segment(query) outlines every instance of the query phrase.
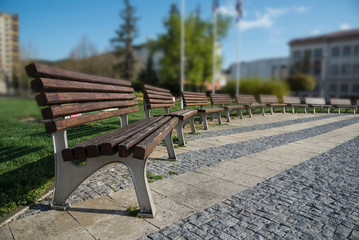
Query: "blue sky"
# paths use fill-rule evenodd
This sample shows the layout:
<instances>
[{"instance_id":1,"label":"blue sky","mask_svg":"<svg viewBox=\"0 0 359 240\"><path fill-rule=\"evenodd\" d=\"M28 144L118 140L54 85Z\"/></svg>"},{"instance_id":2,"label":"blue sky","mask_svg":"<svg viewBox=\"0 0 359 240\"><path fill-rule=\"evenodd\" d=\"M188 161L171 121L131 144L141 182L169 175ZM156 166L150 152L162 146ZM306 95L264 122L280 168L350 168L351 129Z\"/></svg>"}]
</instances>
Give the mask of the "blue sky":
<instances>
[{"instance_id":1,"label":"blue sky","mask_svg":"<svg viewBox=\"0 0 359 240\"><path fill-rule=\"evenodd\" d=\"M291 39L310 36L343 30L359 28L359 0L243 0L243 9L244 15L240 23L241 34L240 43L240 59L244 61L273 57L288 56L289 52L288 43ZM37 59L56 60L68 57L71 50L85 35L95 45L98 51L102 52L111 48L109 39L114 37L115 31L120 23L119 12L123 7L123 1L119 0L31 0L0 0L0 11L20 14L20 45L25 46L31 44L36 51ZM171 3L176 3L180 8L180 0L131 0L137 11L137 16L141 18L138 23L139 37L135 40L135 44L144 43L148 37L154 38L164 32L162 20L168 14ZM233 24L226 39L221 42L222 46L223 63L222 68L226 68L237 59L237 27L234 20ZM186 0L186 14L200 5L203 18L212 19L212 0ZM219 12L235 17L234 6L237 0L220 0Z\"/></svg>"}]
</instances>

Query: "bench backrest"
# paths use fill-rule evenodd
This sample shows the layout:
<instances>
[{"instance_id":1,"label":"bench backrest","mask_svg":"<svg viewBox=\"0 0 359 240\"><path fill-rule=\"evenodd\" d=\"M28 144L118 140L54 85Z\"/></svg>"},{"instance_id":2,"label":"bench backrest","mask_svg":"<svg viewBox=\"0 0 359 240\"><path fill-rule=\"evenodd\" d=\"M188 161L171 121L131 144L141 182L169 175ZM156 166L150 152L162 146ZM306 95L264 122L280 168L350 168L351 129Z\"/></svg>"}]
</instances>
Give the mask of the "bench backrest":
<instances>
[{"instance_id":1,"label":"bench backrest","mask_svg":"<svg viewBox=\"0 0 359 240\"><path fill-rule=\"evenodd\" d=\"M351 105L351 100L349 99L344 99L330 98L330 103L336 105Z\"/></svg>"},{"instance_id":2,"label":"bench backrest","mask_svg":"<svg viewBox=\"0 0 359 240\"><path fill-rule=\"evenodd\" d=\"M175 102L173 97L170 91L166 89L155 87L150 85L144 84L142 87L141 91L143 92L144 100L144 104L146 104L147 109L160 108L164 108L173 107L175 106Z\"/></svg>"},{"instance_id":3,"label":"bench backrest","mask_svg":"<svg viewBox=\"0 0 359 240\"><path fill-rule=\"evenodd\" d=\"M250 104L257 103L255 97L252 95L245 95L239 94L241 95L236 95L236 100L238 104Z\"/></svg>"},{"instance_id":4,"label":"bench backrest","mask_svg":"<svg viewBox=\"0 0 359 240\"><path fill-rule=\"evenodd\" d=\"M305 99L305 103L308 104L321 105L325 105L325 99L323 98L312 98L306 97Z\"/></svg>"},{"instance_id":5,"label":"bench backrest","mask_svg":"<svg viewBox=\"0 0 359 240\"><path fill-rule=\"evenodd\" d=\"M200 106L209 105L209 102L207 97L205 93L193 92L189 92L183 91L182 94L184 105L185 107L190 106Z\"/></svg>"},{"instance_id":6,"label":"bench backrest","mask_svg":"<svg viewBox=\"0 0 359 240\"><path fill-rule=\"evenodd\" d=\"M301 102L299 97L285 96L283 96L283 103L288 104L300 104Z\"/></svg>"},{"instance_id":7,"label":"bench backrest","mask_svg":"<svg viewBox=\"0 0 359 240\"><path fill-rule=\"evenodd\" d=\"M231 98L230 94L210 94L211 103L214 105L229 105L233 104L232 98Z\"/></svg>"},{"instance_id":8,"label":"bench backrest","mask_svg":"<svg viewBox=\"0 0 359 240\"><path fill-rule=\"evenodd\" d=\"M359 105L359 99L357 100L356 101L356 105Z\"/></svg>"},{"instance_id":9,"label":"bench backrest","mask_svg":"<svg viewBox=\"0 0 359 240\"><path fill-rule=\"evenodd\" d=\"M36 100L39 106L48 106L41 110L47 132L51 133L77 126L87 123L127 114L133 112L139 111L138 103L132 87L129 81L120 80L97 76L59 69L36 63L32 63L25 68L28 76L36 78L31 83L34 91L39 92L36 96ZM81 113L87 114L76 117L67 117Z\"/></svg>"},{"instance_id":10,"label":"bench backrest","mask_svg":"<svg viewBox=\"0 0 359 240\"><path fill-rule=\"evenodd\" d=\"M279 103L277 96L273 95L261 95L259 96L260 98L260 102L263 103Z\"/></svg>"}]
</instances>

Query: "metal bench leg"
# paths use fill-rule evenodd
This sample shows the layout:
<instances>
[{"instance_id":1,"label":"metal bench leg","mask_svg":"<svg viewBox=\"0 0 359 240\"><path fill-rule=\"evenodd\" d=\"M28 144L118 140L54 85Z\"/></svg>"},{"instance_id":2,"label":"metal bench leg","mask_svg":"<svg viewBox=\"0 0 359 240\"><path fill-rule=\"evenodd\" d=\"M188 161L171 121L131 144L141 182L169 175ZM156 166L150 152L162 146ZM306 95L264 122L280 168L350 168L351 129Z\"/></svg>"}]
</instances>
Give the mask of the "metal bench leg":
<instances>
[{"instance_id":1,"label":"metal bench leg","mask_svg":"<svg viewBox=\"0 0 359 240\"><path fill-rule=\"evenodd\" d=\"M140 212L138 213L138 217L142 217L153 218L156 214L156 210L147 179L146 172L147 159L143 160L136 159L129 157L121 160L129 169L131 173L136 193L138 201L140 208Z\"/></svg>"},{"instance_id":2,"label":"metal bench leg","mask_svg":"<svg viewBox=\"0 0 359 240\"><path fill-rule=\"evenodd\" d=\"M282 106L283 114L286 114L286 107L284 106L283 108Z\"/></svg>"},{"instance_id":3,"label":"metal bench leg","mask_svg":"<svg viewBox=\"0 0 359 240\"><path fill-rule=\"evenodd\" d=\"M176 154L175 154L173 142L172 137L172 131L173 133L172 129L167 135L165 138L165 142L169 158L167 159L172 160L176 160Z\"/></svg>"},{"instance_id":4,"label":"metal bench leg","mask_svg":"<svg viewBox=\"0 0 359 240\"><path fill-rule=\"evenodd\" d=\"M200 113L199 115L201 119L204 126L204 130L208 130L208 129L207 114L203 113Z\"/></svg>"},{"instance_id":5,"label":"metal bench leg","mask_svg":"<svg viewBox=\"0 0 359 240\"><path fill-rule=\"evenodd\" d=\"M353 114L356 114L356 111L354 107L353 110Z\"/></svg>"},{"instance_id":6,"label":"metal bench leg","mask_svg":"<svg viewBox=\"0 0 359 240\"><path fill-rule=\"evenodd\" d=\"M237 112L237 116L240 116L240 119L243 119L243 109L238 109Z\"/></svg>"},{"instance_id":7,"label":"metal bench leg","mask_svg":"<svg viewBox=\"0 0 359 240\"><path fill-rule=\"evenodd\" d=\"M181 147L185 146L185 140L183 132L184 120L179 120L178 124L177 124L176 128L178 139L179 141L178 146L182 146Z\"/></svg>"},{"instance_id":8,"label":"metal bench leg","mask_svg":"<svg viewBox=\"0 0 359 240\"><path fill-rule=\"evenodd\" d=\"M304 112L306 115L308 110L307 107L304 107Z\"/></svg>"},{"instance_id":9,"label":"metal bench leg","mask_svg":"<svg viewBox=\"0 0 359 240\"><path fill-rule=\"evenodd\" d=\"M230 110L228 109L226 109L226 114L227 122L231 122L230 115Z\"/></svg>"},{"instance_id":10,"label":"metal bench leg","mask_svg":"<svg viewBox=\"0 0 359 240\"><path fill-rule=\"evenodd\" d=\"M316 112L315 107L313 107L313 114L317 113Z\"/></svg>"},{"instance_id":11,"label":"metal bench leg","mask_svg":"<svg viewBox=\"0 0 359 240\"><path fill-rule=\"evenodd\" d=\"M252 118L252 108L247 109L249 110L249 117Z\"/></svg>"},{"instance_id":12,"label":"metal bench leg","mask_svg":"<svg viewBox=\"0 0 359 240\"><path fill-rule=\"evenodd\" d=\"M271 115L273 115L273 111L274 111L272 106L271 108L270 106L270 111ZM264 114L263 113L263 115L264 115Z\"/></svg>"},{"instance_id":13,"label":"metal bench leg","mask_svg":"<svg viewBox=\"0 0 359 240\"><path fill-rule=\"evenodd\" d=\"M145 118L146 119L150 118L150 109L147 109L146 106L144 110ZM145 102L144 105L146 105Z\"/></svg>"},{"instance_id":14,"label":"metal bench leg","mask_svg":"<svg viewBox=\"0 0 359 240\"><path fill-rule=\"evenodd\" d=\"M191 132L194 133L196 132L196 130L194 122L195 115L194 115L190 117L188 121L189 121L191 129Z\"/></svg>"},{"instance_id":15,"label":"metal bench leg","mask_svg":"<svg viewBox=\"0 0 359 240\"><path fill-rule=\"evenodd\" d=\"M330 114L330 108L327 108L327 114Z\"/></svg>"},{"instance_id":16,"label":"metal bench leg","mask_svg":"<svg viewBox=\"0 0 359 240\"><path fill-rule=\"evenodd\" d=\"M222 124L221 113L220 111L217 115L218 119L218 124Z\"/></svg>"},{"instance_id":17,"label":"metal bench leg","mask_svg":"<svg viewBox=\"0 0 359 240\"><path fill-rule=\"evenodd\" d=\"M262 116L265 116L265 108L263 106L261 109ZM271 109L271 111L272 111L272 110Z\"/></svg>"},{"instance_id":18,"label":"metal bench leg","mask_svg":"<svg viewBox=\"0 0 359 240\"><path fill-rule=\"evenodd\" d=\"M293 105L291 108L292 112L293 115L295 113L295 109Z\"/></svg>"},{"instance_id":19,"label":"metal bench leg","mask_svg":"<svg viewBox=\"0 0 359 240\"><path fill-rule=\"evenodd\" d=\"M120 115L120 119L121 127L123 127L127 125L128 125L128 115L127 114L125 115Z\"/></svg>"}]
</instances>

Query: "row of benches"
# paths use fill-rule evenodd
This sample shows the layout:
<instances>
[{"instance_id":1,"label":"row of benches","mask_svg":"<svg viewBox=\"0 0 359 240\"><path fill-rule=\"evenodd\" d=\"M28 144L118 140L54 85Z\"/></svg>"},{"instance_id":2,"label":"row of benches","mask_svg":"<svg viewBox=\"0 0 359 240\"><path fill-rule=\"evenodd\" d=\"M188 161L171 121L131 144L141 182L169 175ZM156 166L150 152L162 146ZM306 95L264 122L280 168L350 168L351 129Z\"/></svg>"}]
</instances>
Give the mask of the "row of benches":
<instances>
[{"instance_id":1,"label":"row of benches","mask_svg":"<svg viewBox=\"0 0 359 240\"><path fill-rule=\"evenodd\" d=\"M174 99L169 90L146 85L143 86L145 118L132 124L128 124L128 114L139 111L138 102L130 82L126 81L96 76L59 69L40 64L32 63L25 68L28 76L35 78L31 83L33 88L37 93L36 100L41 109L46 131L52 134L55 160L55 187L52 204L52 208L64 210L68 207L65 203L70 194L87 178L96 171L107 164L118 162L125 164L129 169L132 177L140 208L139 216L148 217L154 217L156 211L146 177L146 166L148 157L159 143L164 139L170 160L176 158L172 138L172 130L176 128L180 146L185 146L183 128L186 123L190 123L192 132L196 131L194 123L195 116L199 116L206 129L208 129L207 118L209 114L216 116L221 124L221 112L225 111L229 121L230 111L237 110L241 113L243 109L248 109L251 115L251 108L261 107L263 115L265 106L285 108L287 105L274 102L267 97L262 96L264 104L256 104L253 96L238 95L236 99L238 103L245 103L245 105L231 105L232 100L229 95L221 94L211 95L212 105L222 105L217 108L202 108L210 103L204 93L183 92L183 96L185 109L169 113L168 108L174 106ZM115 130L69 147L67 141L67 129L80 126L84 124L113 117L120 117L122 127ZM165 108L165 114L151 118L150 110L156 108ZM86 163L82 165L77 165L74 160L81 160L86 158ZM200 109L186 109L193 106L200 106ZM293 107L300 107L300 104L290 103Z\"/></svg>"}]
</instances>

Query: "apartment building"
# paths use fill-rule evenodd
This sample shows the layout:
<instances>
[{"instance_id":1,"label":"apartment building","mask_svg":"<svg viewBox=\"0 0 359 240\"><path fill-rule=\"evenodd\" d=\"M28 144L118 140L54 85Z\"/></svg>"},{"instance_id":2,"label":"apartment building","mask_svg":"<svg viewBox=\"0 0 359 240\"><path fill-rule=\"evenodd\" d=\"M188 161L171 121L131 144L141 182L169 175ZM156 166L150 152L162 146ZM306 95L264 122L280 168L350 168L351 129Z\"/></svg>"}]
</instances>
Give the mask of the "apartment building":
<instances>
[{"instance_id":1,"label":"apartment building","mask_svg":"<svg viewBox=\"0 0 359 240\"><path fill-rule=\"evenodd\" d=\"M306 56L309 60L309 72L307 73L314 75L316 79L316 86L313 92L304 93L305 95L316 96L324 96L328 101L329 97L346 98L359 99L359 29L355 29L353 30L341 31L318 36L291 40L289 43L290 49L290 66L291 66L300 61Z\"/></svg>"},{"instance_id":2,"label":"apartment building","mask_svg":"<svg viewBox=\"0 0 359 240\"><path fill-rule=\"evenodd\" d=\"M12 88L12 84L14 77L18 74L19 70L19 26L18 15L0 12L0 94L7 94L11 93Z\"/></svg>"}]
</instances>

